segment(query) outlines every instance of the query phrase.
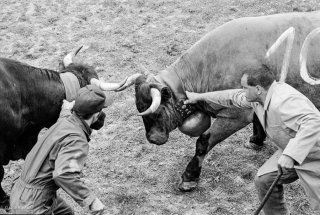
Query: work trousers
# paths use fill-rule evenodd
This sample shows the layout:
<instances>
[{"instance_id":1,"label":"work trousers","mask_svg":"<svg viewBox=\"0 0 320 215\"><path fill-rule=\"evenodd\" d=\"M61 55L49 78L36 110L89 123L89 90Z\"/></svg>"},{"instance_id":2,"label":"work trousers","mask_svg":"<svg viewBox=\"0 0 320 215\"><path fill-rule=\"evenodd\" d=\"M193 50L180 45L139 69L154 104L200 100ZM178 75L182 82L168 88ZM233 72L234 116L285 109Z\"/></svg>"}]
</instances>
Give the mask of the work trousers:
<instances>
[{"instance_id":1,"label":"work trousers","mask_svg":"<svg viewBox=\"0 0 320 215\"><path fill-rule=\"evenodd\" d=\"M56 195L56 190L51 187L45 187L30 185L18 179L16 183L15 183L11 192L10 201L11 213L16 214L32 214L61 215L74 215L72 208L62 199Z\"/></svg>"},{"instance_id":2,"label":"work trousers","mask_svg":"<svg viewBox=\"0 0 320 215\"><path fill-rule=\"evenodd\" d=\"M264 214L267 215L286 215L290 214L285 202L284 197L284 191L283 184L288 184L293 182L297 180L298 176L295 169L284 169L283 173L266 203L263 208ZM269 189L271 185L276 178L278 172L276 171L260 176L256 176L254 180L256 188L257 189L260 202L261 202Z\"/></svg>"}]
</instances>

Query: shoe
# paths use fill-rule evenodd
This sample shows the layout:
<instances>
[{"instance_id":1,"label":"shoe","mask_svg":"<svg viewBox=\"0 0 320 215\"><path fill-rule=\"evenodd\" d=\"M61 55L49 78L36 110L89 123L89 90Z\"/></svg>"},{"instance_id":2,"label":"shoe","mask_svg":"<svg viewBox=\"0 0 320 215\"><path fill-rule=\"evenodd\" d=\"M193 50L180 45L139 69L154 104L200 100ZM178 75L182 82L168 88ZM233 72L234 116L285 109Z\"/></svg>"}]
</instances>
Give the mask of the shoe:
<instances>
[{"instance_id":1,"label":"shoe","mask_svg":"<svg viewBox=\"0 0 320 215\"><path fill-rule=\"evenodd\" d=\"M258 151L262 149L263 145L258 145L249 141L244 143L244 147L250 149Z\"/></svg>"}]
</instances>

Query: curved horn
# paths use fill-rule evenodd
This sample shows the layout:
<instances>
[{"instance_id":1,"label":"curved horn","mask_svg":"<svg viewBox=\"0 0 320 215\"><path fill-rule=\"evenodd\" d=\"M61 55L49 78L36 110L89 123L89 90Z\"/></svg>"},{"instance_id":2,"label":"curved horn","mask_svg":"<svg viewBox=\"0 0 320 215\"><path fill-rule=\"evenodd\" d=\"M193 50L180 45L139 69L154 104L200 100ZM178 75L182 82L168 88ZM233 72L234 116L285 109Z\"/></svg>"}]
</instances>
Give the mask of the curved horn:
<instances>
[{"instance_id":1,"label":"curved horn","mask_svg":"<svg viewBox=\"0 0 320 215\"><path fill-rule=\"evenodd\" d=\"M126 83L127 79L125 79L119 83L112 83L104 82L95 78L92 78L90 81L91 84L98 86L101 90L108 91L114 91L120 88L121 87Z\"/></svg>"},{"instance_id":2,"label":"curved horn","mask_svg":"<svg viewBox=\"0 0 320 215\"><path fill-rule=\"evenodd\" d=\"M121 91L129 87L135 83L136 79L142 75L143 74L137 73L132 75L126 79L124 84L122 86L115 90L117 92Z\"/></svg>"},{"instance_id":3,"label":"curved horn","mask_svg":"<svg viewBox=\"0 0 320 215\"><path fill-rule=\"evenodd\" d=\"M307 69L307 54L310 43L313 38L319 33L320 33L320 27L319 27L315 29L308 34L302 46L300 54L300 74L303 80L312 85L315 85L320 84L320 79L317 79L313 77L309 76Z\"/></svg>"},{"instance_id":4,"label":"curved horn","mask_svg":"<svg viewBox=\"0 0 320 215\"><path fill-rule=\"evenodd\" d=\"M266 54L266 58L268 58L273 54L274 54L279 47L283 42L283 41L287 39L286 49L285 52L283 60L279 82L284 82L286 78L291 55L292 48L293 46L293 42L295 34L295 29L292 27L291 27L288 29L283 33L280 36L277 40L268 50Z\"/></svg>"},{"instance_id":5,"label":"curved horn","mask_svg":"<svg viewBox=\"0 0 320 215\"><path fill-rule=\"evenodd\" d=\"M150 92L152 99L152 103L149 108L145 111L137 115L141 116L147 115L153 113L157 110L161 103L161 94L159 90L155 88L151 88Z\"/></svg>"},{"instance_id":6,"label":"curved horn","mask_svg":"<svg viewBox=\"0 0 320 215\"><path fill-rule=\"evenodd\" d=\"M82 46L80 47L76 50L71 52L64 57L63 62L64 67L66 67L70 65L73 61L73 57L77 55L79 51L84 47Z\"/></svg>"}]
</instances>

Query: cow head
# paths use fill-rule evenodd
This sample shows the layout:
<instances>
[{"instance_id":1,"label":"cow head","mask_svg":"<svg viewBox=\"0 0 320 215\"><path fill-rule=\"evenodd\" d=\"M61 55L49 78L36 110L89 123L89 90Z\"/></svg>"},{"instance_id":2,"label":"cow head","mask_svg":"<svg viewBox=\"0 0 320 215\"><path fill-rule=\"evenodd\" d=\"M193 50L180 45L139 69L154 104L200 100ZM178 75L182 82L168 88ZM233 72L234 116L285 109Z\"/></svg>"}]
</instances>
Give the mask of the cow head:
<instances>
[{"instance_id":1,"label":"cow head","mask_svg":"<svg viewBox=\"0 0 320 215\"><path fill-rule=\"evenodd\" d=\"M142 116L146 132L146 137L149 142L154 144L161 145L167 142L170 132L179 126L180 131L191 136L198 136L204 132L210 125L210 117L206 115L193 112L195 109L189 105L184 105L182 101L177 101L171 89L167 86L161 83L151 74L141 74L137 73L129 77L124 85L117 90L118 91L122 90L135 83L135 90L136 106L139 112L138 115Z\"/></svg>"},{"instance_id":2,"label":"cow head","mask_svg":"<svg viewBox=\"0 0 320 215\"><path fill-rule=\"evenodd\" d=\"M161 145L167 142L170 132L176 128L181 121L180 117L176 113L174 108L174 104L173 97L171 90L167 86L163 85L156 81L154 77L149 75L139 75L135 81L135 89L136 107L140 113L138 115L142 116L146 131L146 136L149 142L154 144Z\"/></svg>"},{"instance_id":3,"label":"cow head","mask_svg":"<svg viewBox=\"0 0 320 215\"><path fill-rule=\"evenodd\" d=\"M88 65L76 63L73 62L73 58L77 55L77 53L84 47L82 46L75 50L75 51L71 52L65 56L63 60L59 65L59 72L63 73L65 72L69 72L75 75L79 81L80 87L83 87L89 84L92 84L97 86L102 90L108 91L111 90L115 90L122 86L126 81L127 80L125 80L120 83L108 83L104 82L101 80L99 80L97 73L93 67Z\"/></svg>"}]
</instances>

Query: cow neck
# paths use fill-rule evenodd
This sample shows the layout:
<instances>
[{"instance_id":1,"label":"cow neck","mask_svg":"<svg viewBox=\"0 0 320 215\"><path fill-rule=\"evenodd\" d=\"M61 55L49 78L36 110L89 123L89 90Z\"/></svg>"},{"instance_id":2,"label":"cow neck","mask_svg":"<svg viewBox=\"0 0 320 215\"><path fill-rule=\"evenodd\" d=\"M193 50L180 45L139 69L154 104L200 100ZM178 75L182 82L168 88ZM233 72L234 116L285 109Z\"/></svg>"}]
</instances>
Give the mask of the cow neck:
<instances>
[{"instance_id":1,"label":"cow neck","mask_svg":"<svg viewBox=\"0 0 320 215\"><path fill-rule=\"evenodd\" d=\"M175 71L162 70L156 77L155 75L156 80L170 88L174 96L176 101L183 100L184 100L187 98L185 92L185 91L180 78Z\"/></svg>"},{"instance_id":2,"label":"cow neck","mask_svg":"<svg viewBox=\"0 0 320 215\"><path fill-rule=\"evenodd\" d=\"M59 74L62 81L65 89L66 99L67 101L71 101L75 100L78 90L79 92L80 86L79 81L77 77L72 73L68 72L64 72L66 73L61 73Z\"/></svg>"},{"instance_id":3,"label":"cow neck","mask_svg":"<svg viewBox=\"0 0 320 215\"><path fill-rule=\"evenodd\" d=\"M192 104L188 104L186 105L182 102L187 99L185 91L183 86L181 80L175 71L162 70L155 78L156 80L162 84L168 86L171 90L175 98L173 100L175 113L180 120L178 121L180 121L178 126L182 126L181 125L185 119L196 112L197 110L196 106Z\"/></svg>"}]
</instances>

